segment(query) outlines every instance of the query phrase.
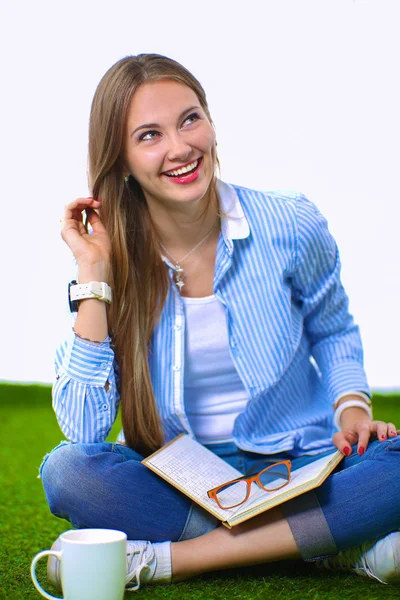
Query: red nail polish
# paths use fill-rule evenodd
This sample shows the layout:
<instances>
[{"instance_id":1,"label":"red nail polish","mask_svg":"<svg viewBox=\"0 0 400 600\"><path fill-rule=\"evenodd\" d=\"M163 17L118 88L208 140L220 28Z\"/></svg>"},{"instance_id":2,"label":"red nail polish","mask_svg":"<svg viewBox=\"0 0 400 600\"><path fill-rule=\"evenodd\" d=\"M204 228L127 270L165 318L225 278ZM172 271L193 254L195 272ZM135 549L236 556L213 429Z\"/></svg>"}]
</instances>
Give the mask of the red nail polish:
<instances>
[{"instance_id":1,"label":"red nail polish","mask_svg":"<svg viewBox=\"0 0 400 600\"><path fill-rule=\"evenodd\" d=\"M359 450L358 448L358 453L360 456L364 454L365 452L365 448L362 446L360 446Z\"/></svg>"},{"instance_id":2,"label":"red nail polish","mask_svg":"<svg viewBox=\"0 0 400 600\"><path fill-rule=\"evenodd\" d=\"M381 437L382 440L385 440L386 439L386 435L384 434L382 434Z\"/></svg>"},{"instance_id":3,"label":"red nail polish","mask_svg":"<svg viewBox=\"0 0 400 600\"><path fill-rule=\"evenodd\" d=\"M351 448L347 446L343 449L344 454L347 456L349 456L351 453Z\"/></svg>"}]
</instances>

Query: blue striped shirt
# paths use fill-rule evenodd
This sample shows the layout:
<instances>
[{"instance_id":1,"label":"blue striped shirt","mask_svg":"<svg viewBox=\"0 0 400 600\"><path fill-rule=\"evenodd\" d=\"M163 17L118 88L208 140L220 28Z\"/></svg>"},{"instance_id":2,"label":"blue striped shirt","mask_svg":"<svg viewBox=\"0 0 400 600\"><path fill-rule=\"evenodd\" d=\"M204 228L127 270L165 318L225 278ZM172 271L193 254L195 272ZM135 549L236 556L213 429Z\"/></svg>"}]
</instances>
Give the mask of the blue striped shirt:
<instances>
[{"instance_id":1,"label":"blue striped shirt","mask_svg":"<svg viewBox=\"0 0 400 600\"><path fill-rule=\"evenodd\" d=\"M270 453L290 451L293 456L317 453L332 446L333 422L333 404L343 394L359 391L369 394L363 363L363 353L358 329L348 311L348 300L340 281L340 261L335 241L329 233L326 220L314 205L299 193L264 193L218 182L221 217L221 233L218 241L214 279L214 292L226 309L231 356L250 400L234 424L233 439L240 448L253 452ZM53 389L53 405L61 428L66 437L77 442L102 442L109 433L118 411L118 370L109 339L97 346L72 335L55 354L57 379ZM155 397L167 441L183 431L192 434L185 411L183 393L185 323L183 302L173 281L172 265L165 259L169 269L171 284L160 319L153 333L149 363Z\"/></svg>"}]
</instances>

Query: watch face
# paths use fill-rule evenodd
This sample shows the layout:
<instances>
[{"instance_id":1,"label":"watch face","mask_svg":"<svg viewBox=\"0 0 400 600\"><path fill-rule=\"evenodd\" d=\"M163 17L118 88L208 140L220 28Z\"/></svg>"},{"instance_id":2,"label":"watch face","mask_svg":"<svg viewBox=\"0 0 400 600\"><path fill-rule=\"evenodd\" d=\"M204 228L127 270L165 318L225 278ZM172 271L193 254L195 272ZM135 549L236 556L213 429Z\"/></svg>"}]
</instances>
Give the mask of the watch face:
<instances>
[{"instance_id":1,"label":"watch face","mask_svg":"<svg viewBox=\"0 0 400 600\"><path fill-rule=\"evenodd\" d=\"M70 292L70 288L75 285L77 285L77 281L76 280L72 280L68 285L68 299L70 311L73 313L76 312L78 312L79 301L76 300L74 301L71 300Z\"/></svg>"}]
</instances>

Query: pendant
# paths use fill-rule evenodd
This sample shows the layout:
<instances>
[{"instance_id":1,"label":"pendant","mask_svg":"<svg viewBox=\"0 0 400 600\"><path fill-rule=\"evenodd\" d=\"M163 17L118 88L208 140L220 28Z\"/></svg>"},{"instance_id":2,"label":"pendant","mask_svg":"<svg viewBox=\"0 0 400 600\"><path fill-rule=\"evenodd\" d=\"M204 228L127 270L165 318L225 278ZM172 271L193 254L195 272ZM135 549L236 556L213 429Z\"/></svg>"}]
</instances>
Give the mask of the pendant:
<instances>
[{"instance_id":1,"label":"pendant","mask_svg":"<svg viewBox=\"0 0 400 600\"><path fill-rule=\"evenodd\" d=\"M179 264L176 264L175 269L175 283L179 290L180 293L181 291L183 286L185 285L183 279L183 275L184 271L180 266Z\"/></svg>"}]
</instances>

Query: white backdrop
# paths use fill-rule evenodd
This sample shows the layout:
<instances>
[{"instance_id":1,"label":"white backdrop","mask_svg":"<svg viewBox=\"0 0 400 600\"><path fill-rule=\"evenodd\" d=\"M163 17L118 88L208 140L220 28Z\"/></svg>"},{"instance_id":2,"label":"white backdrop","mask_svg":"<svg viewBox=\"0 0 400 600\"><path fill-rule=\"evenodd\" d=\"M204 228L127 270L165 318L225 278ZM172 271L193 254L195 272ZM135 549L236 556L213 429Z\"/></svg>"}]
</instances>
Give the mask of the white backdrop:
<instances>
[{"instance_id":1,"label":"white backdrop","mask_svg":"<svg viewBox=\"0 0 400 600\"><path fill-rule=\"evenodd\" d=\"M59 236L59 221L64 204L76 196L87 195L86 164L88 115L93 91L106 69L124 55L155 51L176 59L192 70L206 89L217 132L219 156L224 180L259 189L297 189L307 194L327 217L341 250L344 282L351 300L351 309L362 329L366 365L373 388L400 388L399 351L400 328L399 321L400 284L398 223L399 219L400 100L399 79L400 37L398 33L400 6L399 0L249 0L245 2L204 0L200 3L155 1L0 1L1 87L1 229L0 240L2 333L0 379L27 381L52 381L54 348L70 326L66 301L66 287L71 275L71 259Z\"/></svg>"}]
</instances>

